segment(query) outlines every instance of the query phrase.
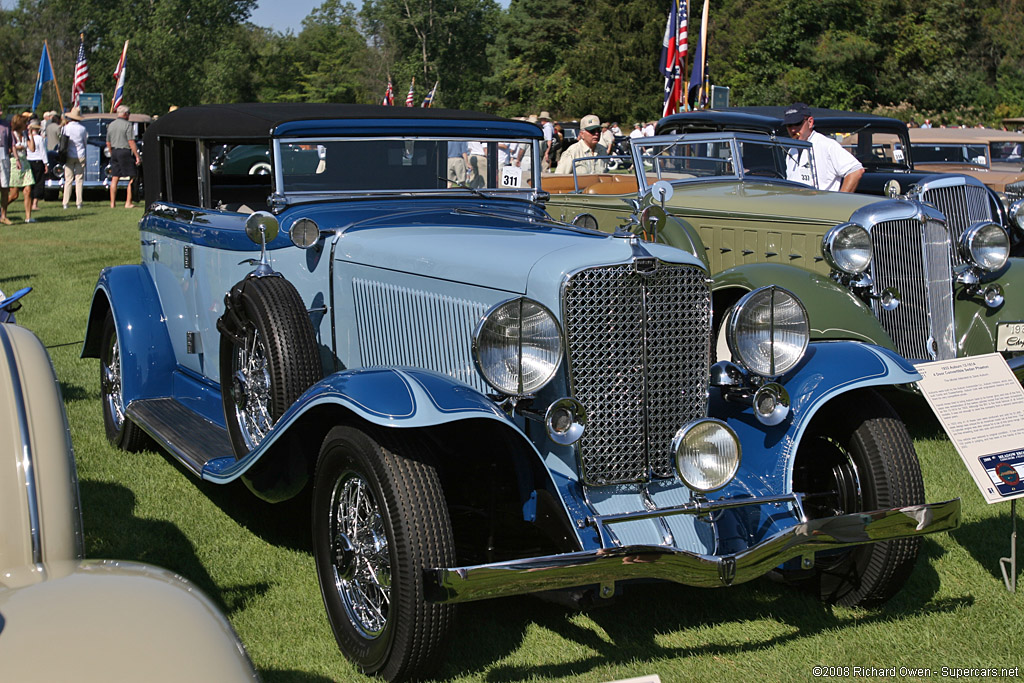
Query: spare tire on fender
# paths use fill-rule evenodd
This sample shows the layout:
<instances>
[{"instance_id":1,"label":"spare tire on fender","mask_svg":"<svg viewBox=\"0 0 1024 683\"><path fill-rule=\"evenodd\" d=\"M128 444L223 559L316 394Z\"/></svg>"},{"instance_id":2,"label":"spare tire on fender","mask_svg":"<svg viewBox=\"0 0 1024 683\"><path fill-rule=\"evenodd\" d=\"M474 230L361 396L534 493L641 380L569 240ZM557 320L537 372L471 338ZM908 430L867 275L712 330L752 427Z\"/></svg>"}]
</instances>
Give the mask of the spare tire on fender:
<instances>
[{"instance_id":1,"label":"spare tire on fender","mask_svg":"<svg viewBox=\"0 0 1024 683\"><path fill-rule=\"evenodd\" d=\"M281 275L249 276L235 285L225 297L225 314L216 322L221 335L219 360L222 398L225 418L234 454L240 459L256 448L280 417L308 387L322 378L322 368L314 330L307 311L295 287Z\"/></svg>"}]
</instances>

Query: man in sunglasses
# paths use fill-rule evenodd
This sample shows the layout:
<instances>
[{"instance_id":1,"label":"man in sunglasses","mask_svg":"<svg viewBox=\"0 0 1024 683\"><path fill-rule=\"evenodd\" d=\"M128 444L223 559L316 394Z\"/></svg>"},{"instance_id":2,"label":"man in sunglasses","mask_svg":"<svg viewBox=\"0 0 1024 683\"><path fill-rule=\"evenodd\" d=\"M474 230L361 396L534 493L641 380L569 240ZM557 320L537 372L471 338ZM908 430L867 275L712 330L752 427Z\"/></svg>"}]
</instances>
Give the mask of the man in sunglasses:
<instances>
[{"instance_id":1,"label":"man in sunglasses","mask_svg":"<svg viewBox=\"0 0 1024 683\"><path fill-rule=\"evenodd\" d=\"M574 161L590 157L606 157L609 153L606 147L598 142L602 129L600 120L595 114L590 114L583 117L580 122L579 140L564 151L559 160L555 173L560 174L573 174ZM594 174L607 172L607 159L591 159L575 163L576 174Z\"/></svg>"},{"instance_id":2,"label":"man in sunglasses","mask_svg":"<svg viewBox=\"0 0 1024 683\"><path fill-rule=\"evenodd\" d=\"M787 159L787 179L815 186L820 190L848 192L854 192L864 172L864 166L834 139L814 131L814 119L808 106L803 103L796 103L785 109L783 122L791 138L811 142L813 153L814 174L811 173L811 160L805 151L792 149Z\"/></svg>"}]
</instances>

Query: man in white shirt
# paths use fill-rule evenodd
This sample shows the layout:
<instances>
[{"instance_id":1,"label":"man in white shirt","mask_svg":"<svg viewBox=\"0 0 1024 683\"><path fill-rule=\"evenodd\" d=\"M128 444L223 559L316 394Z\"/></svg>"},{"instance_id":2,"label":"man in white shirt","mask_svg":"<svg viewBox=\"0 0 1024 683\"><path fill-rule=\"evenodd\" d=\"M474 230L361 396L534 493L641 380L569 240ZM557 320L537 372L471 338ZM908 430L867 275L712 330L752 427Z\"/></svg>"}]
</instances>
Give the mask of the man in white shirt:
<instances>
[{"instance_id":1,"label":"man in white shirt","mask_svg":"<svg viewBox=\"0 0 1024 683\"><path fill-rule=\"evenodd\" d=\"M814 119L805 103L795 103L785 110L783 122L791 138L810 142L812 146L814 169L813 176L810 167L810 161L805 154L791 154L787 160L787 179L813 185L819 190L849 192L854 192L864 171L863 165L834 139L813 131Z\"/></svg>"},{"instance_id":2,"label":"man in white shirt","mask_svg":"<svg viewBox=\"0 0 1024 683\"><path fill-rule=\"evenodd\" d=\"M554 126L547 111L541 111L538 117L541 124L543 136L543 142L541 143L542 171L548 171L550 168L550 150L554 135Z\"/></svg>"}]
</instances>

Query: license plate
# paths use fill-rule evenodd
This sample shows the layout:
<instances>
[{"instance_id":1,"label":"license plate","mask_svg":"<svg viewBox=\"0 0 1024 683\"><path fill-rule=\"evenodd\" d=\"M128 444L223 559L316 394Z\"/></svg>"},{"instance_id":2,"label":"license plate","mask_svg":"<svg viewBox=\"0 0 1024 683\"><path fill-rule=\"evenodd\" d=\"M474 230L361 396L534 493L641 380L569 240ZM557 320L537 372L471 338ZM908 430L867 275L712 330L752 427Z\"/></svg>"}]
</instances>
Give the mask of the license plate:
<instances>
[{"instance_id":1,"label":"license plate","mask_svg":"<svg viewBox=\"0 0 1024 683\"><path fill-rule=\"evenodd\" d=\"M997 324L997 343L996 350L1000 352L1014 351L1019 352L1024 351L1024 322L1016 322L1008 323L1002 322Z\"/></svg>"}]
</instances>

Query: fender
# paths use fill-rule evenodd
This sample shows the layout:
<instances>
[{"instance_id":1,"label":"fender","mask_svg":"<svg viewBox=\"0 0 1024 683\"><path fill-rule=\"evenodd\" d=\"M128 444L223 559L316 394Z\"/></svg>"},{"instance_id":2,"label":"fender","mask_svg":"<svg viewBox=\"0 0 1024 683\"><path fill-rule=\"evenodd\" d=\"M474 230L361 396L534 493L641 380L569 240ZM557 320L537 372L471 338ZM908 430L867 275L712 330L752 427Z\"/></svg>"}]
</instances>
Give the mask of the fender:
<instances>
[{"instance_id":1,"label":"fender","mask_svg":"<svg viewBox=\"0 0 1024 683\"><path fill-rule=\"evenodd\" d=\"M171 396L171 379L176 367L175 356L159 305L159 297L149 274L142 265L122 265L103 269L100 274L92 300L81 357L99 358L103 325L107 311L112 311L121 351L122 391L125 405L136 399Z\"/></svg>"},{"instance_id":2,"label":"fender","mask_svg":"<svg viewBox=\"0 0 1024 683\"><path fill-rule=\"evenodd\" d=\"M1005 298L1004 303L999 308L993 309L986 306L980 295L969 295L963 285L956 285L954 312L958 356L977 355L994 352L997 338L996 326L997 322L1015 322L1024 321L1024 258L1015 258L1011 257L1002 270L982 278L982 285L997 284L1002 288Z\"/></svg>"},{"instance_id":3,"label":"fender","mask_svg":"<svg viewBox=\"0 0 1024 683\"><path fill-rule=\"evenodd\" d=\"M515 422L488 398L476 390L447 376L414 368L372 368L342 371L330 375L310 387L281 417L267 436L256 449L240 460L221 458L210 461L201 473L203 479L222 484L232 481L243 475L266 455L275 450L275 445L298 424L307 430L311 425L302 425L306 416L322 406L338 406L372 424L389 428L412 429L428 427L469 419L495 420L513 431L540 462L541 455ZM325 433L334 424L320 425Z\"/></svg>"},{"instance_id":4,"label":"fender","mask_svg":"<svg viewBox=\"0 0 1024 683\"><path fill-rule=\"evenodd\" d=\"M778 426L768 427L757 421L750 405L726 401L721 390L712 389L710 399L710 415L726 421L736 432L742 444L744 470L768 486L767 491L773 494L791 493L794 460L802 439L817 412L826 404L850 392L865 388L909 384L921 378L911 363L891 350L867 344L844 341L810 342L805 358L792 370L779 380L789 393L791 404L790 417Z\"/></svg>"},{"instance_id":5,"label":"fender","mask_svg":"<svg viewBox=\"0 0 1024 683\"><path fill-rule=\"evenodd\" d=\"M895 346L869 307L849 290L828 278L804 269L777 264L762 263L736 266L714 275L712 289L716 304L716 313L742 295L759 287L773 284L783 287L798 296L807 310L813 340L846 340L861 341L894 350Z\"/></svg>"}]
</instances>

